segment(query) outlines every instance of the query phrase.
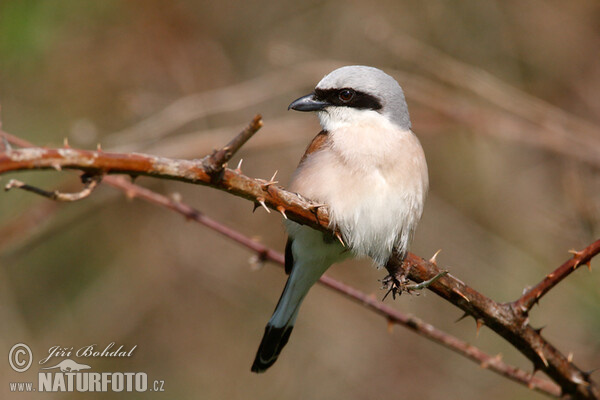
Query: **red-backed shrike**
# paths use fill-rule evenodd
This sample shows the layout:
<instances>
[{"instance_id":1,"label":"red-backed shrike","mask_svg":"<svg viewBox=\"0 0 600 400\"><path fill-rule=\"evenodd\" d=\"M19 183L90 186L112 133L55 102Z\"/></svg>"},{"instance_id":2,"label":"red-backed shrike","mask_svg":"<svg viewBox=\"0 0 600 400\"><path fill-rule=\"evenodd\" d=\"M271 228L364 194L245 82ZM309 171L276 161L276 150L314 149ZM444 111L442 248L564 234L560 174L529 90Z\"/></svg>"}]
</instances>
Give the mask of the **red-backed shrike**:
<instances>
[{"instance_id":1,"label":"red-backed shrike","mask_svg":"<svg viewBox=\"0 0 600 400\"><path fill-rule=\"evenodd\" d=\"M393 252L404 257L423 210L428 184L427 165L421 145L412 131L407 105L401 86L390 76L376 68L364 66L346 66L333 71L320 81L313 92L292 102L288 109L316 112L323 130L310 143L293 176L289 189L311 200L328 205L331 227L339 229L347 249L334 237L290 221L285 222L289 237L285 251L285 269L289 277L273 315L269 321L252 367L252 372L263 372L273 364L287 342L297 317L300 305L310 288L332 264L352 256L370 256L378 266L384 266Z\"/></svg>"}]
</instances>

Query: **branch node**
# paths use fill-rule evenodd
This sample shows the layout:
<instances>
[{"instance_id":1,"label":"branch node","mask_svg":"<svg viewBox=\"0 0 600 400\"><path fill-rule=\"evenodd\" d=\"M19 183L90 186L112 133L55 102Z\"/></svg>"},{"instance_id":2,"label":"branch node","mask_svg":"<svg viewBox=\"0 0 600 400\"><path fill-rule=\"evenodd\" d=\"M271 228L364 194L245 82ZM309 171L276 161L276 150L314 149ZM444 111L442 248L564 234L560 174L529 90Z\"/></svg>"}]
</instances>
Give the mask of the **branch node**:
<instances>
[{"instance_id":1,"label":"branch node","mask_svg":"<svg viewBox=\"0 0 600 400\"><path fill-rule=\"evenodd\" d=\"M256 115L247 127L235 137L226 145L220 149L215 151L209 156L202 159L202 165L210 176L213 183L219 182L223 177L223 171L227 163L234 155L263 125L261 115Z\"/></svg>"}]
</instances>

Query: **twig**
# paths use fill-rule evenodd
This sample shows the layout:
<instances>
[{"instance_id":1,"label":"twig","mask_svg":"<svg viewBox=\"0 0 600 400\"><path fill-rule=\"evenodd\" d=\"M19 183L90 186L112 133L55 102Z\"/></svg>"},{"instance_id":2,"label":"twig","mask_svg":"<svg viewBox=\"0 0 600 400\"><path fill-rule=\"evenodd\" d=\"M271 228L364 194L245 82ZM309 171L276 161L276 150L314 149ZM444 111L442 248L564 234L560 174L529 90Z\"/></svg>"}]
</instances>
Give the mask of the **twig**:
<instances>
[{"instance_id":1,"label":"twig","mask_svg":"<svg viewBox=\"0 0 600 400\"><path fill-rule=\"evenodd\" d=\"M57 190L49 191L33 186L27 184L21 181L12 178L4 187L5 191L8 191L13 188L17 188L37 194L55 201L64 202L72 202L84 199L92 193L98 185L102 179L102 175L93 175L89 176L84 173L81 178L85 186L80 192L72 193L63 193Z\"/></svg>"},{"instance_id":2,"label":"twig","mask_svg":"<svg viewBox=\"0 0 600 400\"><path fill-rule=\"evenodd\" d=\"M539 300L544 295L566 277L580 266L585 264L589 264L592 258L600 252L600 238L582 250L574 253L574 257L568 260L554 271L546 276L542 281L532 288L526 291L519 299L512 303L515 310L526 315Z\"/></svg>"},{"instance_id":3,"label":"twig","mask_svg":"<svg viewBox=\"0 0 600 400\"><path fill-rule=\"evenodd\" d=\"M227 145L218 150L215 150L211 155L204 158L202 162L205 169L212 178L214 183L222 178L222 172L227 163L240 148L263 126L262 118L260 115L256 115L247 127L230 141Z\"/></svg>"}]
</instances>

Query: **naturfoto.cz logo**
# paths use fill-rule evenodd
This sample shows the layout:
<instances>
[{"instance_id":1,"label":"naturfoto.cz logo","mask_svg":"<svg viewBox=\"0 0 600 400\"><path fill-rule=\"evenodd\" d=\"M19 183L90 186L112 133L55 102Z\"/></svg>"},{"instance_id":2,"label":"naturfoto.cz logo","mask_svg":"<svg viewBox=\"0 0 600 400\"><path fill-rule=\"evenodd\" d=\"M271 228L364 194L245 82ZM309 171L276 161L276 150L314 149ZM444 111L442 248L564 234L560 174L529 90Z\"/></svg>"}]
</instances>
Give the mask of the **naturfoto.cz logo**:
<instances>
[{"instance_id":1,"label":"naturfoto.cz logo","mask_svg":"<svg viewBox=\"0 0 600 400\"><path fill-rule=\"evenodd\" d=\"M59 357L96 358L121 357L131 357L137 345L128 350L122 345L117 348L113 342L100 350L95 344L76 349L67 347L53 346L48 351L48 356L38 361L39 365L49 364L39 369L37 386L32 382L9 382L9 391L14 392L129 392L164 391L164 380L153 380L150 387L146 372L101 372L87 371L93 369L90 365L68 358L52 363L47 362ZM29 346L23 343L18 343L9 350L9 364L14 371L21 373L25 372L31 367L33 360L33 354Z\"/></svg>"}]
</instances>

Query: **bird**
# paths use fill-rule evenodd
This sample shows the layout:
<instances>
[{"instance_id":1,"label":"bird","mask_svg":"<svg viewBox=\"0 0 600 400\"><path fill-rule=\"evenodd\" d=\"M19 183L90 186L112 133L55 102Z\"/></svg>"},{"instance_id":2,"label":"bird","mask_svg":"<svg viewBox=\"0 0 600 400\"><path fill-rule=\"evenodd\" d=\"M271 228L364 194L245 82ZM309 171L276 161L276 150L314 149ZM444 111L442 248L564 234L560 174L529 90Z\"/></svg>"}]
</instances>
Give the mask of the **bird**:
<instances>
[{"instance_id":1,"label":"bird","mask_svg":"<svg viewBox=\"0 0 600 400\"><path fill-rule=\"evenodd\" d=\"M421 144L411 129L411 122L403 90L395 79L378 68L358 65L337 68L325 76L316 86L313 92L292 102L287 109L305 112L316 112L322 129L310 143L292 176L289 190L318 203L327 205L330 218L330 227L340 233L341 241L334 236L288 220L283 221L289 237L285 247L285 271L289 276L274 312L267 325L251 369L255 373L264 372L275 363L282 349L287 343L297 318L300 306L309 290L331 265L351 257L370 257L378 267L386 267L390 273L386 281L398 285L398 271L385 266L393 253L403 261L422 214L429 184L427 165Z\"/></svg>"}]
</instances>

